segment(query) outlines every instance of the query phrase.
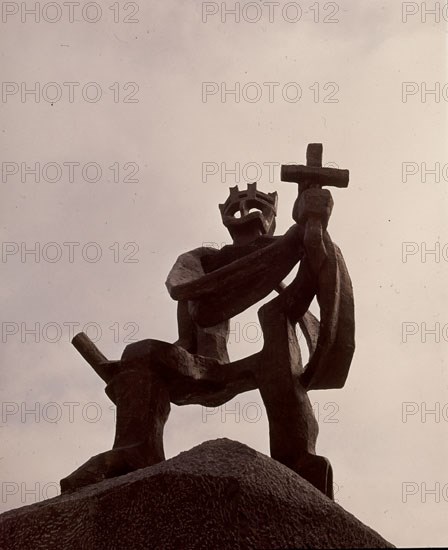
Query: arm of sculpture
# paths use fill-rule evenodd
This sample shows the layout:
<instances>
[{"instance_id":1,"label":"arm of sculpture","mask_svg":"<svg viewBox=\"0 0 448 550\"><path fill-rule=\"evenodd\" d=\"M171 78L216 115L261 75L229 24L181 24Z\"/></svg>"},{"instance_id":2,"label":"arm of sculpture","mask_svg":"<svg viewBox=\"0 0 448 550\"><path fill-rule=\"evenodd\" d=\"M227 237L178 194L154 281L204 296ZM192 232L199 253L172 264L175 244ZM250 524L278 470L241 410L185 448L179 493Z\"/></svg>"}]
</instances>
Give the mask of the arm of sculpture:
<instances>
[{"instance_id":1,"label":"arm of sculpture","mask_svg":"<svg viewBox=\"0 0 448 550\"><path fill-rule=\"evenodd\" d=\"M343 387L348 374L355 347L354 334L354 304L352 284L341 252L326 230L333 203L329 192L321 189L310 189L301 194L295 206L293 215L297 223L306 225L304 236L305 255L296 278L277 299L283 301L283 306L291 320L300 322L310 348L310 359L301 378L302 385L307 389L323 389ZM317 320L301 318L316 294L320 312L320 321L317 326Z\"/></svg>"},{"instance_id":2,"label":"arm of sculpture","mask_svg":"<svg viewBox=\"0 0 448 550\"><path fill-rule=\"evenodd\" d=\"M297 276L283 291L276 301L281 302L281 309L285 311L292 322L299 322L306 313L314 297L319 295L319 283L322 279L323 267L327 267L331 259L331 240L326 230L331 214L333 206L333 201L330 191L318 188L311 188L301 192L295 202L293 209L293 218L302 230L303 237L304 253Z\"/></svg>"},{"instance_id":3,"label":"arm of sculpture","mask_svg":"<svg viewBox=\"0 0 448 550\"><path fill-rule=\"evenodd\" d=\"M272 244L248 255L210 273L204 274L201 262L201 249L197 249L189 253L180 256L168 276L166 285L171 296L174 300L194 300L213 299L219 295L225 294L229 300L238 300L242 293L247 293L255 285L257 295L266 295L273 290L300 260L303 254L301 231L300 226L294 225L280 238ZM253 304L264 296L260 296Z\"/></svg>"}]
</instances>

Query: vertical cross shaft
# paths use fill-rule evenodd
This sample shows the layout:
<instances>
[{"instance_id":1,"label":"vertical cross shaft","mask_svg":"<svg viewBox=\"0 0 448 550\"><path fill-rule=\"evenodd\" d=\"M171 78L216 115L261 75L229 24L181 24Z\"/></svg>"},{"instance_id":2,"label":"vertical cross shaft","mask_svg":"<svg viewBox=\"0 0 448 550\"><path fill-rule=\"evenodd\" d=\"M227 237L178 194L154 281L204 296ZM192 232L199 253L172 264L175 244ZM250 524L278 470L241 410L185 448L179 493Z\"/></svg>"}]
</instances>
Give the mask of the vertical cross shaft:
<instances>
[{"instance_id":1,"label":"vertical cross shaft","mask_svg":"<svg viewBox=\"0 0 448 550\"><path fill-rule=\"evenodd\" d=\"M312 167L322 167L323 145L319 143L312 143L308 145L306 154L307 166Z\"/></svg>"}]
</instances>

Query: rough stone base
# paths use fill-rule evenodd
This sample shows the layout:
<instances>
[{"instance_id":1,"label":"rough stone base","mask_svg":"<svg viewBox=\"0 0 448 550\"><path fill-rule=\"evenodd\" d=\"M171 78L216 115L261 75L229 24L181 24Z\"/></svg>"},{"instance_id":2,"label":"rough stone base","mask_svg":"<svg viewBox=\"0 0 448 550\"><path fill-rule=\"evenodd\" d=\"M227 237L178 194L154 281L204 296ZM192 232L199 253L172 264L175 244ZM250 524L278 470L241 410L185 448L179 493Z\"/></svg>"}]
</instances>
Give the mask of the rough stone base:
<instances>
[{"instance_id":1,"label":"rough stone base","mask_svg":"<svg viewBox=\"0 0 448 550\"><path fill-rule=\"evenodd\" d=\"M197 550L260 549L394 547L379 535L322 494L307 482L279 463L240 443L224 439L206 442L163 463L42 502L7 512L0 516L0 548L13 550L66 549L74 550L155 549Z\"/></svg>"}]
</instances>

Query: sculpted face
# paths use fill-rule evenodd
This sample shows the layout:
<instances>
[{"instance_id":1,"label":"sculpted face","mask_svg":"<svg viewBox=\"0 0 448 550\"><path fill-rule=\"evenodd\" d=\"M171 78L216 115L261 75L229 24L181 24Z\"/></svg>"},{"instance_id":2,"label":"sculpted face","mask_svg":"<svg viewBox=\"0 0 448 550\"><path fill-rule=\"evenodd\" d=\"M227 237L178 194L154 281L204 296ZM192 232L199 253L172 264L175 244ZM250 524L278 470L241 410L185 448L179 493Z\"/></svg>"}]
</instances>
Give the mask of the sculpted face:
<instances>
[{"instance_id":1,"label":"sculpted face","mask_svg":"<svg viewBox=\"0 0 448 550\"><path fill-rule=\"evenodd\" d=\"M256 183L248 184L247 191L239 191L238 186L230 188L230 194L225 203L219 205L222 217L223 224L229 231L235 244L246 244L263 235L273 235L275 228L275 219L277 208L277 193L271 193L267 194L257 190Z\"/></svg>"}]
</instances>

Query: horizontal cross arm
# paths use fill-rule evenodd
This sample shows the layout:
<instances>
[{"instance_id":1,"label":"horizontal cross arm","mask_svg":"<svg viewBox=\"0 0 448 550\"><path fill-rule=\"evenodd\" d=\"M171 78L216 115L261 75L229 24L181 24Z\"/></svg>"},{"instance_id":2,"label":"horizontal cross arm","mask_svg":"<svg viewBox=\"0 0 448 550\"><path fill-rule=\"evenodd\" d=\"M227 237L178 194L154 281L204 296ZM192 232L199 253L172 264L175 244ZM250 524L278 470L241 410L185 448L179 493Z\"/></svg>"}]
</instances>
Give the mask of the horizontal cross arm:
<instances>
[{"instance_id":1,"label":"horizontal cross arm","mask_svg":"<svg viewBox=\"0 0 448 550\"><path fill-rule=\"evenodd\" d=\"M281 180L287 182L316 184L320 186L331 186L340 188L344 188L348 187L349 181L349 170L341 169L316 167L301 165L283 165L281 169Z\"/></svg>"}]
</instances>

